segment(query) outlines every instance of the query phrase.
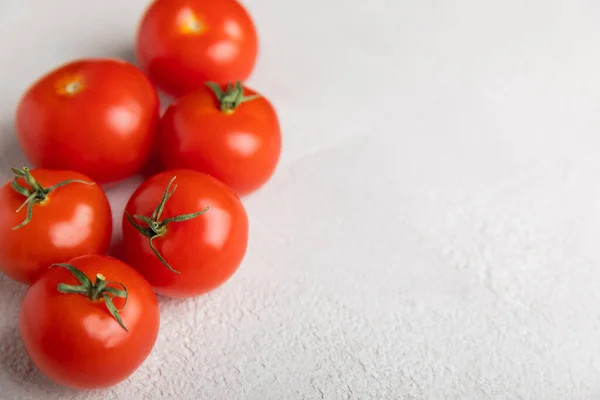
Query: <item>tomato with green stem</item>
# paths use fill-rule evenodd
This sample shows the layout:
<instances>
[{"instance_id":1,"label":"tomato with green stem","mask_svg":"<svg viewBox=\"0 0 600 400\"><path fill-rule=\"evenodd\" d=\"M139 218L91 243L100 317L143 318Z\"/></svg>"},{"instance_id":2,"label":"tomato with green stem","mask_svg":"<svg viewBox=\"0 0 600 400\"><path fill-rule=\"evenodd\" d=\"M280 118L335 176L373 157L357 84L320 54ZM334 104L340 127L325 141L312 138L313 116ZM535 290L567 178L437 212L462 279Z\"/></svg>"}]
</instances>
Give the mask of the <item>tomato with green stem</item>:
<instances>
[{"instance_id":1,"label":"tomato with green stem","mask_svg":"<svg viewBox=\"0 0 600 400\"><path fill-rule=\"evenodd\" d=\"M112 233L112 217L109 202L103 190L88 177L78 172L40 169L29 169L25 167L21 169L12 168L15 177L0 189L0 270L12 279L28 284L33 283L51 264L61 262L79 256L89 254L104 254L109 247Z\"/></svg>"},{"instance_id":2,"label":"tomato with green stem","mask_svg":"<svg viewBox=\"0 0 600 400\"><path fill-rule=\"evenodd\" d=\"M203 87L175 101L166 111L160 122L159 137L159 150L163 164L168 168L181 168L197 170L213 176L224 182L240 195L249 194L264 185L273 174L279 161L281 149L281 136L278 118L273 106L265 97L250 89L245 87L239 82L227 85L224 90L217 83L209 82Z\"/></svg>"},{"instance_id":3,"label":"tomato with green stem","mask_svg":"<svg viewBox=\"0 0 600 400\"><path fill-rule=\"evenodd\" d=\"M83 59L70 62L55 68L32 84L23 95L17 108L15 121L17 136L22 149L29 161L38 168L75 170L84 174L101 184L118 181L133 175L145 166L151 155L159 119L159 104L157 92L149 79L132 64L116 59Z\"/></svg>"},{"instance_id":4,"label":"tomato with green stem","mask_svg":"<svg viewBox=\"0 0 600 400\"><path fill-rule=\"evenodd\" d=\"M140 23L137 34L136 52L139 65L157 86L170 95L181 96L203 85L205 81L215 81L222 84L238 80L246 80L252 72L257 58L258 46L257 32L251 17L242 5L236 0L156 0L148 7Z\"/></svg>"},{"instance_id":5,"label":"tomato with green stem","mask_svg":"<svg viewBox=\"0 0 600 400\"><path fill-rule=\"evenodd\" d=\"M229 279L238 268L246 252L248 240L248 220L246 212L238 196L219 180L197 171L185 170L170 170L155 175L141 184L128 201L123 218L123 240L127 262L142 273L159 294L171 297L189 297L203 294L219 286Z\"/></svg>"},{"instance_id":6,"label":"tomato with green stem","mask_svg":"<svg viewBox=\"0 0 600 400\"><path fill-rule=\"evenodd\" d=\"M143 363L153 348L158 335L159 323L159 309L156 297L151 287L139 273L123 262L108 256L91 255L74 258L65 263L55 264L28 289L22 302L19 323L19 327L24 347L36 367L45 375L59 384L75 389L92 389L109 387L126 379Z\"/></svg>"}]
</instances>

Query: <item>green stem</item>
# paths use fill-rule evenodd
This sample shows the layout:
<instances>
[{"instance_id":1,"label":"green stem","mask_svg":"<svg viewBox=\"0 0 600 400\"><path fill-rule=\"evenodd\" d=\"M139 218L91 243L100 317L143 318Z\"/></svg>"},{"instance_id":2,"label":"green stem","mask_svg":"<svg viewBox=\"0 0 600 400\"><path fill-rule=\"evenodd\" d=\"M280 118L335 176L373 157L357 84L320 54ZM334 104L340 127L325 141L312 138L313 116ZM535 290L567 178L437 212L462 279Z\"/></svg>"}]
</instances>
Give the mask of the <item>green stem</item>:
<instances>
[{"instance_id":1,"label":"green stem","mask_svg":"<svg viewBox=\"0 0 600 400\"><path fill-rule=\"evenodd\" d=\"M183 214L178 216L167 218L161 221L160 219L166 203L176 190L177 185L173 185L171 190L171 186L176 179L175 175L169 182L164 192L160 202L153 212L151 217L137 215L131 216L127 211L125 214L129 222L143 235L149 239L148 243L150 248L160 261L164 265L172 272L179 274L180 272L171 267L169 264L155 247L153 243L154 239L165 235L167 231L167 225L171 223L188 221L201 215L208 211L210 207L207 207L203 210L188 214ZM145 226L135 221L135 219L142 221Z\"/></svg>"},{"instance_id":2,"label":"green stem","mask_svg":"<svg viewBox=\"0 0 600 400\"><path fill-rule=\"evenodd\" d=\"M233 113L241 104L255 99L261 96L257 94L246 96L244 94L244 89L240 80L233 84L228 84L223 92L221 86L214 82L207 82L206 84L213 92L218 99L221 111L227 114Z\"/></svg>"},{"instance_id":3,"label":"green stem","mask_svg":"<svg viewBox=\"0 0 600 400\"><path fill-rule=\"evenodd\" d=\"M94 284L91 292L91 296L92 300L98 300L101 293L102 293L106 286L106 280L104 276L100 274L97 274L95 283Z\"/></svg>"},{"instance_id":4,"label":"green stem","mask_svg":"<svg viewBox=\"0 0 600 400\"><path fill-rule=\"evenodd\" d=\"M94 301L104 300L105 305L110 313L124 330L128 332L128 330L124 324L119 313L124 309L128 299L128 291L124 284L118 282L106 281L105 277L101 274L97 274L96 279L94 283L80 270L71 264L59 263L50 267L61 267L66 269L79 281L80 285L73 285L62 283L57 284L57 289L60 293L67 294L77 294L85 296ZM118 297L126 299L121 309L117 309L113 302L113 297ZM120 286L123 290L108 286L109 284Z\"/></svg>"},{"instance_id":5,"label":"green stem","mask_svg":"<svg viewBox=\"0 0 600 400\"><path fill-rule=\"evenodd\" d=\"M17 213L27 206L26 217L19 225L12 228L14 230L18 229L26 225L31 221L33 212L33 206L38 203L42 202L47 199L49 193L58 188L71 183L81 183L89 185L94 185L94 182L88 182L81 180L66 180L58 183L45 189L33 176L28 167L24 167L20 170L16 168L10 168L15 175L11 183L12 190L27 198L16 211ZM20 183L19 179L24 180L28 187L24 186Z\"/></svg>"}]
</instances>

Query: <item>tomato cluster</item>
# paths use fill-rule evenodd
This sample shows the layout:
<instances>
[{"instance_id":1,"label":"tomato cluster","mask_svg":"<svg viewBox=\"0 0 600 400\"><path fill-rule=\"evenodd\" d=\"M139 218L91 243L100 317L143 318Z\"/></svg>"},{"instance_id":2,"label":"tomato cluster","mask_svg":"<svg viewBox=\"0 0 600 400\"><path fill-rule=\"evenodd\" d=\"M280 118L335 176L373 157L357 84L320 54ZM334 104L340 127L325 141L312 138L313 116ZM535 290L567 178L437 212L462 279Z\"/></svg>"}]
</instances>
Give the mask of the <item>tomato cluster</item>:
<instances>
[{"instance_id":1,"label":"tomato cluster","mask_svg":"<svg viewBox=\"0 0 600 400\"><path fill-rule=\"evenodd\" d=\"M259 189L272 175L280 158L281 138L277 112L266 98L242 84L255 66L258 44L256 30L248 12L235 0L155 0L143 15L137 34L137 57L140 68L117 59L81 59L64 64L34 82L23 95L16 110L16 136L32 168L13 168L14 177L0 189L0 270L9 277L29 286L22 303L19 326L25 349L39 370L53 380L68 387L86 389L108 387L125 379L141 365L153 349L160 328L157 294L181 298L201 295L221 285L235 273L245 256L248 240L248 218L240 197ZM112 236L112 212L102 185L113 185L151 165L162 165L162 170L142 183L132 194L122 216L123 261L106 255ZM175 98L161 117L157 88Z\"/></svg>"}]
</instances>

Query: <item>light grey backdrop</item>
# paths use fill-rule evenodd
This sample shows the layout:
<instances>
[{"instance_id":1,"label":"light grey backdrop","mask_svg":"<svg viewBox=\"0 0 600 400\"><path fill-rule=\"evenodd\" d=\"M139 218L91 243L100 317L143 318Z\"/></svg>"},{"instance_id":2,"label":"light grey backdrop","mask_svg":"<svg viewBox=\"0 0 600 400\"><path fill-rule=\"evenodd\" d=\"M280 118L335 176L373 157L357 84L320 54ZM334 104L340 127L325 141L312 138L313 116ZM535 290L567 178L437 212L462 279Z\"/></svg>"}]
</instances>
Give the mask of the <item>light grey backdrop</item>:
<instances>
[{"instance_id":1,"label":"light grey backdrop","mask_svg":"<svg viewBox=\"0 0 600 400\"><path fill-rule=\"evenodd\" d=\"M270 98L279 110L284 137L284 152L278 171L267 187L244 200L251 218L251 240L246 260L234 278L219 290L195 300L162 302L162 331L152 356L128 381L108 391L76 394L53 385L36 373L23 351L15 328L23 287L0 277L0 398L5 399L363 399L600 399L600 2L588 0L362 0L249 0L245 2L257 23L261 39L261 56L250 84ZM70 59L87 56L118 56L131 59L133 35L146 1L3 0L0 6L0 166L4 180L10 167L24 164L13 138L12 118L18 96L37 76ZM125 202L139 178L109 192L117 223Z\"/></svg>"}]
</instances>

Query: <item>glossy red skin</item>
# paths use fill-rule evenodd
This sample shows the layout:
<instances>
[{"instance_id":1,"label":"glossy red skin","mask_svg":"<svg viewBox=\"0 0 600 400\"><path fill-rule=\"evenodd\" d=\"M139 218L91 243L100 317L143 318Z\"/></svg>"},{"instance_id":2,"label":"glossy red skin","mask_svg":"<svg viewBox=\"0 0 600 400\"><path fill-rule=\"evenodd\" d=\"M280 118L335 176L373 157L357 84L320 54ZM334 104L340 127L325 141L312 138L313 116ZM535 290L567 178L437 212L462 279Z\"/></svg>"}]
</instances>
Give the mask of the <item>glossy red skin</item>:
<instances>
[{"instance_id":1,"label":"glossy red skin","mask_svg":"<svg viewBox=\"0 0 600 400\"><path fill-rule=\"evenodd\" d=\"M134 66L123 61L108 59L88 59L71 62L51 71L32 85L23 96L16 111L16 129L19 142L29 161L38 167L52 169L66 169L82 172L99 183L119 181L134 174L144 166L150 155L155 137L159 116L159 103L156 91L146 76ZM81 90L74 94L64 93L66 84L76 81L81 84Z\"/></svg>"},{"instance_id":2,"label":"glossy red skin","mask_svg":"<svg viewBox=\"0 0 600 400\"><path fill-rule=\"evenodd\" d=\"M178 298L198 296L218 287L231 277L238 268L246 252L248 240L248 221L246 212L238 196L221 182L203 173L187 170L171 170L157 174L146 181L134 192L125 209L131 216L136 215L150 216L160 201L164 190L172 177L176 176L177 189L166 203L161 220L179 215L200 211L209 206L209 210L195 219L182 222L169 224L165 235L154 240L154 245L171 266L181 274L176 274L163 265L149 247L148 238L135 229L124 215L123 220L123 238L127 262L141 272L159 294Z\"/></svg>"},{"instance_id":3,"label":"glossy red skin","mask_svg":"<svg viewBox=\"0 0 600 400\"><path fill-rule=\"evenodd\" d=\"M241 104L233 113L227 114L221 111L215 95L209 88L203 87L179 99L168 108L160 122L159 145L162 162L168 168L178 168L191 169L207 173L224 182L240 195L246 195L260 188L273 174L280 157L281 147L281 137L279 121L273 106L264 96ZM245 88L244 93L247 97L257 93L253 90Z\"/></svg>"},{"instance_id":4,"label":"glossy red skin","mask_svg":"<svg viewBox=\"0 0 600 400\"><path fill-rule=\"evenodd\" d=\"M50 192L45 202L34 205L31 222L16 230L11 230L26 218L26 209L16 212L26 198L12 189L9 181L0 190L0 270L11 278L26 284L31 284L54 263L61 262L86 254L104 254L109 246L112 232L112 219L110 205L104 192L97 184L89 185L78 183L71 183ZM72 171L56 171L34 168L31 172L35 179L45 188L69 179L77 179L89 182L93 182L88 176ZM18 179L22 186L29 187L23 179Z\"/></svg>"},{"instance_id":5,"label":"glossy red skin","mask_svg":"<svg viewBox=\"0 0 600 400\"><path fill-rule=\"evenodd\" d=\"M128 288L128 300L126 306L120 313L122 319L129 332L125 331L109 313L103 300L93 301L85 296L77 294L62 294L56 289L59 283L79 285L75 277L64 268L56 267L49 270L28 289L22 302L19 325L23 343L27 352L38 369L45 375L59 384L76 389L91 389L108 387L123 381L140 366L150 353L157 339L159 326L159 311L157 299L151 287L137 271L119 260L106 256L81 256L68 262L83 272L94 282L97 273L103 274L107 281L120 282ZM119 310L123 305L123 299L114 297L114 304Z\"/></svg>"},{"instance_id":6,"label":"glossy red skin","mask_svg":"<svg viewBox=\"0 0 600 400\"><path fill-rule=\"evenodd\" d=\"M151 4L145 13L138 28L136 49L138 63L156 85L167 93L177 97L203 85L206 81L213 81L223 84L233 81L248 79L253 69L257 58L258 42L256 30L249 14L237 0L157 0ZM194 15L202 30L200 33L190 32L184 23L190 15Z\"/></svg>"}]
</instances>

